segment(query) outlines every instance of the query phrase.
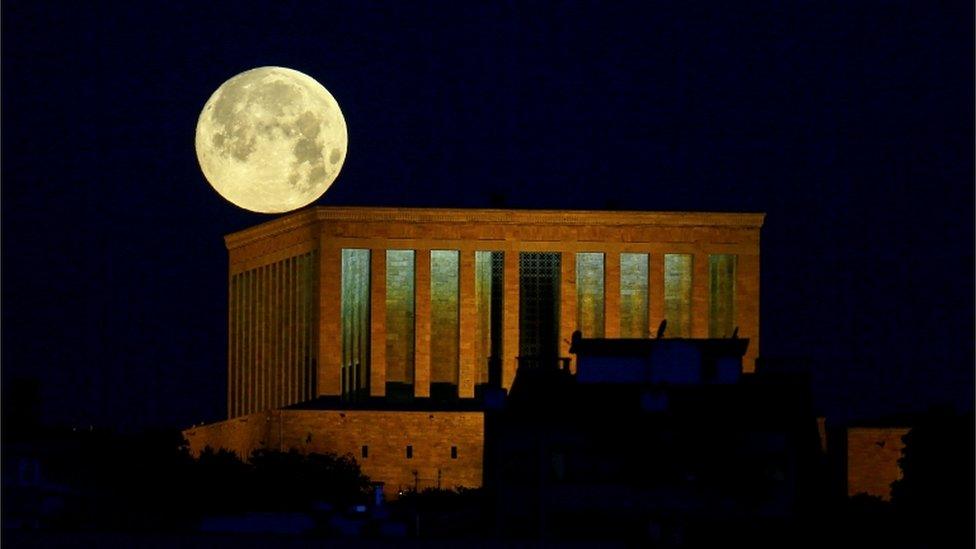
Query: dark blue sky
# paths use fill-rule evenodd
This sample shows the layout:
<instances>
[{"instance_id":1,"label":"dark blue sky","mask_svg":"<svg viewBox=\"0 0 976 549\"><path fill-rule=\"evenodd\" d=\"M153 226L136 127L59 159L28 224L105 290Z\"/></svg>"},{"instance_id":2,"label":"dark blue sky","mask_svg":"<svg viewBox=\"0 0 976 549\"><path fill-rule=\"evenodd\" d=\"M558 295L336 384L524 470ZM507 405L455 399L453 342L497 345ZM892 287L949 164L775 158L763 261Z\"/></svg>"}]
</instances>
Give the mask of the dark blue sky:
<instances>
[{"instance_id":1,"label":"dark blue sky","mask_svg":"<svg viewBox=\"0 0 976 549\"><path fill-rule=\"evenodd\" d=\"M780 2L714 5L586 3L539 5L519 2L437 3L150 3L4 2L2 17L2 351L4 379L26 375L40 379L46 419L134 428L217 420L225 415L226 263L223 235L272 218L236 209L211 190L198 168L192 143L196 119L208 96L226 79L256 65L284 65L314 76L337 97L349 126L350 150L339 179L317 204L483 207L499 203L528 208L762 211L768 214L762 234L762 353L810 359L819 409L836 418L860 418L921 409L938 402L972 408L974 352L974 167L973 4L964 2Z\"/></svg>"}]
</instances>

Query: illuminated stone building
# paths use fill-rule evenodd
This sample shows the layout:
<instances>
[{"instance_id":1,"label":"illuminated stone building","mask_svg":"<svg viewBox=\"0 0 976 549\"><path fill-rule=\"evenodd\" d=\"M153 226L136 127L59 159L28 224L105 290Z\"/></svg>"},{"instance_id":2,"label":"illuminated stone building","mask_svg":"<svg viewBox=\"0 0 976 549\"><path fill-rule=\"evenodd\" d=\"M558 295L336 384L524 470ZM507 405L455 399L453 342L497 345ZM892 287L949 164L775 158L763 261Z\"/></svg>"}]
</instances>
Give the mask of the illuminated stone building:
<instances>
[{"instance_id":1,"label":"illuminated stone building","mask_svg":"<svg viewBox=\"0 0 976 549\"><path fill-rule=\"evenodd\" d=\"M518 365L568 359L571 334L579 328L585 337L650 338L666 318L665 337L728 338L737 327L739 336L751 340L743 361L745 372L751 371L759 349L759 236L763 214L316 207L297 212L225 237L229 255L228 420L185 431L194 450L217 445L246 454L259 447L292 448L354 454L366 474L390 487L481 485L484 422L479 399L491 382L509 389Z\"/></svg>"}]
</instances>

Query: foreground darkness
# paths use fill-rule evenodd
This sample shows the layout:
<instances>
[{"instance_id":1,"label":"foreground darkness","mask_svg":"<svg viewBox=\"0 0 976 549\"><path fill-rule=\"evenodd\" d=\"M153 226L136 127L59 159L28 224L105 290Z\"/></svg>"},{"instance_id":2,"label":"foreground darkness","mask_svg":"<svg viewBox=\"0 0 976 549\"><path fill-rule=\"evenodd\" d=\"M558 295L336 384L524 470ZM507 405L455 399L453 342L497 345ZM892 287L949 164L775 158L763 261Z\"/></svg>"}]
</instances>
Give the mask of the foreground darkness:
<instances>
[{"instance_id":1,"label":"foreground darkness","mask_svg":"<svg viewBox=\"0 0 976 549\"><path fill-rule=\"evenodd\" d=\"M972 3L699 4L561 5L337 5L291 6L211 3L191 9L169 4L119 6L21 2L3 6L2 260L3 380L28 375L42 381L43 416L54 423L118 428L179 427L222 419L226 410L227 259L222 236L269 219L231 207L206 185L193 153L194 126L203 103L221 82L246 68L275 64L293 67L319 79L339 101L349 125L351 147L341 175L319 204L356 205L767 212L762 238L762 353L809 360L817 408L830 418L870 418L943 404L971 410L973 386L973 98Z\"/></svg>"},{"instance_id":2,"label":"foreground darkness","mask_svg":"<svg viewBox=\"0 0 976 549\"><path fill-rule=\"evenodd\" d=\"M755 373L743 374L737 369L748 339L672 339L642 340L584 339L577 331L571 345L578 364L575 374L559 360L522 363L507 394L496 384L485 388L485 399L466 402L484 415L483 475L476 476L477 488L448 485L433 488L396 486L366 477L353 455L318 454L304 446L289 450L270 449L280 443L261 439L245 457L207 446L192 450L181 432L157 431L134 435L98 430L44 428L32 414L6 414L3 426L3 535L6 542L43 545L60 541L66 533L81 532L94 543L233 543L234 539L330 540L339 539L392 543L472 540L496 544L518 541L538 543L636 543L667 547L708 547L731 542L763 547L824 546L950 547L970 545L974 540L973 416L939 408L897 420L905 428L898 467L887 488L864 484L850 473L859 457L844 424L823 430L813 411L808 374L765 362ZM375 444L368 461L383 476L399 461ZM635 363L637 346L656 351ZM351 410L339 403L322 414ZM264 422L270 419L255 413L248 421ZM24 398L20 410L36 409Z\"/></svg>"},{"instance_id":3,"label":"foreground darkness","mask_svg":"<svg viewBox=\"0 0 976 549\"><path fill-rule=\"evenodd\" d=\"M556 543L607 543L652 542L668 546L695 547L735 541L762 546L807 546L966 547L973 541L972 446L965 440L973 428L972 417L936 410L914 418L902 461L905 477L894 484L891 503L861 494L852 498L833 488L836 472L828 458L818 466L819 485L796 508L780 509L786 514L745 520L735 514L700 517L690 514L668 516L658 527L621 522L623 507L563 524L555 514L543 529L520 530L502 522L509 503L494 500L492 488L473 490L461 488L410 492L377 508L369 480L361 474L352 457L257 450L245 464L234 453L206 451L197 459L191 457L177 432L150 432L137 436L97 431L33 431L29 438L15 425L5 424L3 541L14 546L57 546L78 542L121 546L153 540L161 544L274 543L288 545L302 540L325 539L418 543L424 540L545 540ZM760 497L758 484L736 489L739 497ZM33 477L17 460L27 455L40 471ZM738 467L723 481L732 487L745 471Z\"/></svg>"}]
</instances>

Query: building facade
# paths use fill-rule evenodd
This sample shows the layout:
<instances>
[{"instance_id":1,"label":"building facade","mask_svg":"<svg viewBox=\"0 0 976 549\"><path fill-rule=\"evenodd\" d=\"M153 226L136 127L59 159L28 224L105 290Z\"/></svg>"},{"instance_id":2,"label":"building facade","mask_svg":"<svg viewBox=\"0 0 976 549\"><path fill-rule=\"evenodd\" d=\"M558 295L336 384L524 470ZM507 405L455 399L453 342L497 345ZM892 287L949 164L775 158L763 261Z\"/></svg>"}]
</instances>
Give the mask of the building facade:
<instances>
[{"instance_id":1,"label":"building facade","mask_svg":"<svg viewBox=\"0 0 976 549\"><path fill-rule=\"evenodd\" d=\"M315 207L226 236L229 260L228 421L325 398L332 409L347 408L347 416L381 401L384 408L423 409L427 403L445 415L452 404L476 400L490 383L509 389L519 364L568 359L571 334L579 329L584 337L653 338L662 319L668 321L663 337L728 338L734 331L751 342L743 360L744 371L751 372L759 350L759 237L763 214L650 212ZM187 431L192 444L228 445L213 426ZM316 447L360 456L363 445L350 443ZM415 474L408 461L409 475L384 475L397 484ZM478 429L478 422L462 421L463 428Z\"/></svg>"}]
</instances>

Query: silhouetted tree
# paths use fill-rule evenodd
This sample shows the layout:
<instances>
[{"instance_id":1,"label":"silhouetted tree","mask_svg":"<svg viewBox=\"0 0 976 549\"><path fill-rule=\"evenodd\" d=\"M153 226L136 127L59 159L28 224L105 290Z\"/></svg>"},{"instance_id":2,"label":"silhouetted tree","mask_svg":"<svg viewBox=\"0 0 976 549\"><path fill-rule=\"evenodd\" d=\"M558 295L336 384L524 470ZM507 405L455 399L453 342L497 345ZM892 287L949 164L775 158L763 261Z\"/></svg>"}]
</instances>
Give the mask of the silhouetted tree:
<instances>
[{"instance_id":1,"label":"silhouetted tree","mask_svg":"<svg viewBox=\"0 0 976 549\"><path fill-rule=\"evenodd\" d=\"M249 489L250 471L248 466L236 453L223 449L215 450L207 446L200 454L191 467L191 472L188 476L189 481L184 499L185 503L193 508L197 513L210 514L242 511L249 507L249 501L252 496Z\"/></svg>"},{"instance_id":2,"label":"silhouetted tree","mask_svg":"<svg viewBox=\"0 0 976 549\"><path fill-rule=\"evenodd\" d=\"M269 450L256 450L251 454L249 462L253 469L255 491L259 495L259 504L264 508L278 510L291 510L308 509L314 502L323 501L338 505L346 505L367 499L369 491L369 479L362 473L358 464L351 456L339 456L335 454L303 454L295 450L285 452Z\"/></svg>"}]
</instances>

